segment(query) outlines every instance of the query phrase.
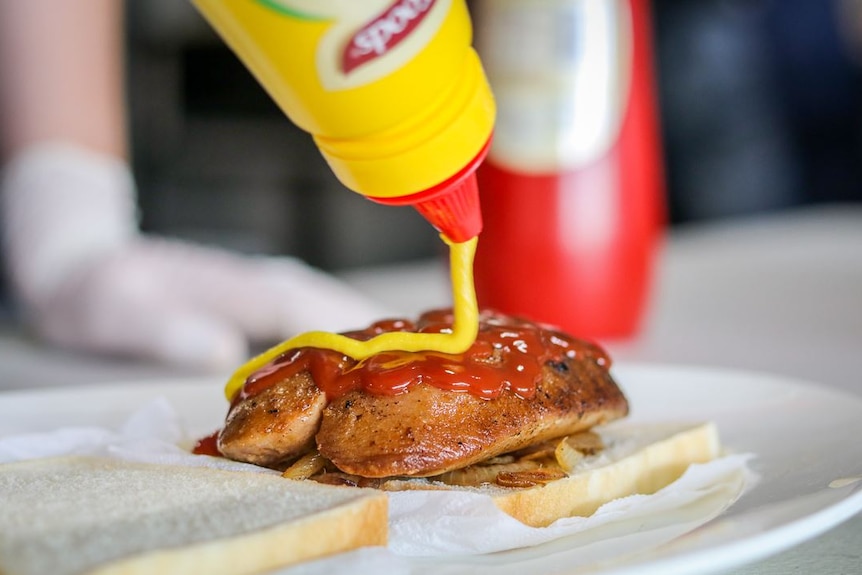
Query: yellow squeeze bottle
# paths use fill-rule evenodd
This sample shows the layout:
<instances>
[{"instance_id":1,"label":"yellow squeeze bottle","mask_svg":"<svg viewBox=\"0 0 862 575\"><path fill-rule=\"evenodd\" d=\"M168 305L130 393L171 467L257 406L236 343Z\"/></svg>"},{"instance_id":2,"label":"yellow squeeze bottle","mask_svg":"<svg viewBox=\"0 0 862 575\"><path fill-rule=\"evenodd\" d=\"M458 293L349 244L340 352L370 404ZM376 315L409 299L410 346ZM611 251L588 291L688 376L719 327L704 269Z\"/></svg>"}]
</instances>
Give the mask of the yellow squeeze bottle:
<instances>
[{"instance_id":1,"label":"yellow squeeze bottle","mask_svg":"<svg viewBox=\"0 0 862 575\"><path fill-rule=\"evenodd\" d=\"M309 132L338 178L350 189L382 203L413 205L453 242L463 242L478 234L482 226L473 174L487 147L494 124L494 100L477 55L471 46L472 32L465 0L192 0L295 125Z\"/></svg>"},{"instance_id":2,"label":"yellow squeeze bottle","mask_svg":"<svg viewBox=\"0 0 862 575\"><path fill-rule=\"evenodd\" d=\"M386 349L427 350L459 353L471 346L478 328L478 315L472 278L472 262L476 238L482 226L475 172L488 150L494 123L495 109L493 97L476 52L471 48L472 30L465 0L192 0L196 6L294 123L311 134L329 166L344 185L372 200L389 205L412 205L441 232L452 251L455 322L452 334L386 334L385 342L358 342L337 335L318 332L302 334L253 359L236 373L227 387L237 388L236 381L292 346L330 347L358 359Z\"/></svg>"}]
</instances>

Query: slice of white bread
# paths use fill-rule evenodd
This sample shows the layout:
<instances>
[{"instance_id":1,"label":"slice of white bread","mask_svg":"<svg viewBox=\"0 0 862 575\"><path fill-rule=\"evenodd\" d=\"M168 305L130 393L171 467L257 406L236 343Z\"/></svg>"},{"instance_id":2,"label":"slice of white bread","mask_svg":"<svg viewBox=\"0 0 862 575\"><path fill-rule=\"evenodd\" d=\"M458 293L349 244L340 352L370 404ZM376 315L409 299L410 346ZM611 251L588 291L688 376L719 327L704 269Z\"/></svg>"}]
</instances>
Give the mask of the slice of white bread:
<instances>
[{"instance_id":1,"label":"slice of white bread","mask_svg":"<svg viewBox=\"0 0 862 575\"><path fill-rule=\"evenodd\" d=\"M572 470L567 477L526 489L515 489L489 485L477 487L455 487L425 480L388 481L387 488L394 490L427 489L451 489L476 491L490 495L501 510L528 525L537 527L546 526L562 517L591 515L603 504L615 499L635 494L652 494L679 478L692 463L702 463L717 458L721 449L717 429L713 423L681 424L633 424L622 422L593 430L601 436L604 448L594 455L585 456Z\"/></svg>"},{"instance_id":2,"label":"slice of white bread","mask_svg":"<svg viewBox=\"0 0 862 575\"><path fill-rule=\"evenodd\" d=\"M365 545L385 545L387 535L386 493L350 487L332 487L309 481L289 481L273 475L151 465L103 459L69 457L0 465L0 575L55 574L121 575L144 573L201 573L232 574L253 573ZM652 494L681 476L690 464L709 461L719 455L720 447L717 431L713 424L618 424L598 429L605 446L599 453L582 458L568 477L522 490L494 486L454 487L425 480L392 480L386 486L395 489L442 489L473 490L489 494L500 509L530 526L544 526L563 516L589 515L609 500L637 493Z\"/></svg>"},{"instance_id":3,"label":"slice of white bread","mask_svg":"<svg viewBox=\"0 0 862 575\"><path fill-rule=\"evenodd\" d=\"M719 454L720 445L716 428L711 423L693 426L665 425L611 427L600 432L606 448L596 455L585 457L568 477L540 487L494 495L496 506L528 525L539 526L548 525L558 518L568 516L589 516L607 501L634 494L652 494L679 478L692 463L700 463L712 460Z\"/></svg>"},{"instance_id":4,"label":"slice of white bread","mask_svg":"<svg viewBox=\"0 0 862 575\"><path fill-rule=\"evenodd\" d=\"M296 562L369 545L387 544L387 496L382 492L285 480L278 475L137 463L89 457L61 457L0 465L0 575L80 575L183 574L196 573L237 575L265 571Z\"/></svg>"}]
</instances>

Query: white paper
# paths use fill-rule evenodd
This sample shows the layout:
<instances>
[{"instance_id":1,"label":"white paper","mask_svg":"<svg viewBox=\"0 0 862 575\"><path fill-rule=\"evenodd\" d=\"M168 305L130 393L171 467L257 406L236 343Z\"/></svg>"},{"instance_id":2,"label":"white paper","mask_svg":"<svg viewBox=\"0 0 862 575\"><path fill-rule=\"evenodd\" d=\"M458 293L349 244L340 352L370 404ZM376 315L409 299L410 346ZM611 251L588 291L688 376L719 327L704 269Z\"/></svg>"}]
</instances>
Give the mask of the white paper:
<instances>
[{"instance_id":1,"label":"white paper","mask_svg":"<svg viewBox=\"0 0 862 575\"><path fill-rule=\"evenodd\" d=\"M137 411L117 430L98 427L67 427L48 432L31 433L0 437L0 464L31 459L68 455L82 455L99 456L139 462L270 473L278 472L253 465L212 457L193 455L185 445L191 446L195 439L187 435L175 409L166 399L160 398L147 403Z\"/></svg>"},{"instance_id":2,"label":"white paper","mask_svg":"<svg viewBox=\"0 0 862 575\"><path fill-rule=\"evenodd\" d=\"M447 572L447 562L459 562L470 556L477 566L494 564L494 573L518 572L517 565L497 552L522 548L521 558L577 548L576 565L611 561L621 555L641 552L668 542L696 528L725 511L756 479L746 464L751 455L727 455L706 464L692 465L680 479L655 494L630 496L607 503L589 517L562 518L547 528L528 527L500 511L488 496L477 493L446 491L410 491L390 493L390 540L388 549L366 549L288 569L284 573L331 573L343 569L355 572L417 573L430 572L441 575ZM274 473L257 466L188 453L188 447L195 438L188 437L174 408L162 398L144 405L118 429L91 427L62 428L51 432L25 434L0 438L0 463L63 455L96 455L143 462ZM567 558L567 567L574 567L573 559Z\"/></svg>"}]
</instances>

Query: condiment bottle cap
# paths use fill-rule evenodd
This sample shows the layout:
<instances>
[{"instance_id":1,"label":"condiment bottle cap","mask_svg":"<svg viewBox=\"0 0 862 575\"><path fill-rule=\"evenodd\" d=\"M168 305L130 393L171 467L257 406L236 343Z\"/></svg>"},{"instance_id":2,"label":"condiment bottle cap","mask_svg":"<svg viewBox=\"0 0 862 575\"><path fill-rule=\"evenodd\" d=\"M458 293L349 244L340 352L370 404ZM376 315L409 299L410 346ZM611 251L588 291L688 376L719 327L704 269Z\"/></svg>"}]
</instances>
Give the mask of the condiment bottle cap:
<instances>
[{"instance_id":1,"label":"condiment bottle cap","mask_svg":"<svg viewBox=\"0 0 862 575\"><path fill-rule=\"evenodd\" d=\"M417 193L399 197L368 197L373 201L390 205L411 205L436 228L452 242L462 243L478 235L482 229L482 219L477 181L475 171L486 155L490 144L490 138L482 149L465 167L448 179L428 189Z\"/></svg>"}]
</instances>

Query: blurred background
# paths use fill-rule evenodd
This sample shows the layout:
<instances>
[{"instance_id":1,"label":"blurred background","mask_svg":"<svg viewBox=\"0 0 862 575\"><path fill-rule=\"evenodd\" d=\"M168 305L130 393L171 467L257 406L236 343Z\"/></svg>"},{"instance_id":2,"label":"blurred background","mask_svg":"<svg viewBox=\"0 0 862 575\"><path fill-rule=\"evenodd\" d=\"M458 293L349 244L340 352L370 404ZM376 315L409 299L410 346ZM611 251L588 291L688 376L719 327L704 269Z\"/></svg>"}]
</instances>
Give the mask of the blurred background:
<instances>
[{"instance_id":1,"label":"blurred background","mask_svg":"<svg viewBox=\"0 0 862 575\"><path fill-rule=\"evenodd\" d=\"M188 2L169 0L128 1L128 71L134 162L145 229L248 252L291 253L329 271L433 256L441 249L435 233L412 209L382 207L345 190L333 177L308 136L292 126ZM653 18L670 222L675 224L784 209L812 202L862 201L862 2L849 0L653 0Z\"/></svg>"},{"instance_id":2,"label":"blurred background","mask_svg":"<svg viewBox=\"0 0 862 575\"><path fill-rule=\"evenodd\" d=\"M133 159L144 230L247 252L296 255L316 266L332 271L430 257L441 251L435 232L410 208L382 207L345 190L330 172L308 136L294 128L189 3L172 0L128 0L127 5L127 53ZM669 216L672 225L785 209L809 203L862 201L862 2L855 0L654 0L652 6Z\"/></svg>"}]
</instances>

